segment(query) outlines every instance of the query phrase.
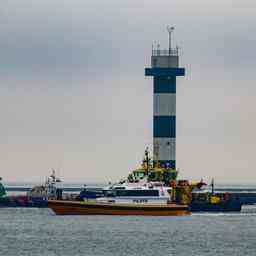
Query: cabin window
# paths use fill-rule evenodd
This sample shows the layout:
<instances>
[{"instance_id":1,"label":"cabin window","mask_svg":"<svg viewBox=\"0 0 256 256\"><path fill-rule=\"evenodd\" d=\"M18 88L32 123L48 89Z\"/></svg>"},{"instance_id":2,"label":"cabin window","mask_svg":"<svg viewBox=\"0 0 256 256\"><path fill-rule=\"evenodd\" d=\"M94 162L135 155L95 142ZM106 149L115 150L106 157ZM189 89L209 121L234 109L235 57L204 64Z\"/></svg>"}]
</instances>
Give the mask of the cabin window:
<instances>
[{"instance_id":1,"label":"cabin window","mask_svg":"<svg viewBox=\"0 0 256 256\"><path fill-rule=\"evenodd\" d=\"M152 196L159 196L159 191L157 190L121 190L117 191L114 192L116 192L116 196L125 197L135 197Z\"/></svg>"},{"instance_id":2,"label":"cabin window","mask_svg":"<svg viewBox=\"0 0 256 256\"><path fill-rule=\"evenodd\" d=\"M104 196L107 197L115 197L116 195L115 191L114 191L108 190L110 191L104 191Z\"/></svg>"}]
</instances>

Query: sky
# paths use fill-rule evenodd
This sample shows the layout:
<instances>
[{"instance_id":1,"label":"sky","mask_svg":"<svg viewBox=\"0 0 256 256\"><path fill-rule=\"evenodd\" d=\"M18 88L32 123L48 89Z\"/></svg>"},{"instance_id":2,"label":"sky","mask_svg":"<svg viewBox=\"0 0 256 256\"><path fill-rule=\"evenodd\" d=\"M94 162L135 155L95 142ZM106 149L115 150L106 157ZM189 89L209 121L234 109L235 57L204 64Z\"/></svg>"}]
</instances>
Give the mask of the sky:
<instances>
[{"instance_id":1,"label":"sky","mask_svg":"<svg viewBox=\"0 0 256 256\"><path fill-rule=\"evenodd\" d=\"M151 43L160 43L162 48L166 48L168 43L167 24L174 26L173 44L180 47L180 66L186 68L186 76L177 79L177 165L181 178L193 180L203 179L209 181L213 176L218 183L256 183L255 159L256 145L256 89L255 84L256 46L256 1L220 0L210 1L192 0L121 0L72 0L46 0L42 1L22 0L6 0L0 9L0 115L1 119L0 138L0 175L7 181L26 181L43 182L53 167L65 182L77 182L82 183L115 181L127 176L128 172L139 165L146 146L152 147L152 116L153 108L152 79L144 76L144 67L150 67Z\"/></svg>"}]
</instances>

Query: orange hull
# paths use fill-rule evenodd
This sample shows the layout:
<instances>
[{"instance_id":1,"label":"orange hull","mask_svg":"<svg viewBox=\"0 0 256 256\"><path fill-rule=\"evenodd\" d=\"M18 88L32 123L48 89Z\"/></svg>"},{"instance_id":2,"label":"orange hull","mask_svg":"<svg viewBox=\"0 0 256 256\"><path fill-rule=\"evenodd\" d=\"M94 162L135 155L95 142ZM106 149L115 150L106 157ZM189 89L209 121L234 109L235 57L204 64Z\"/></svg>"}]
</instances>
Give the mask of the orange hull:
<instances>
[{"instance_id":1,"label":"orange hull","mask_svg":"<svg viewBox=\"0 0 256 256\"><path fill-rule=\"evenodd\" d=\"M173 204L161 205L131 205L107 203L87 202L69 201L53 200L49 200L48 205L57 215L134 215L157 216L179 216L190 215L190 212L188 206L182 205Z\"/></svg>"}]
</instances>

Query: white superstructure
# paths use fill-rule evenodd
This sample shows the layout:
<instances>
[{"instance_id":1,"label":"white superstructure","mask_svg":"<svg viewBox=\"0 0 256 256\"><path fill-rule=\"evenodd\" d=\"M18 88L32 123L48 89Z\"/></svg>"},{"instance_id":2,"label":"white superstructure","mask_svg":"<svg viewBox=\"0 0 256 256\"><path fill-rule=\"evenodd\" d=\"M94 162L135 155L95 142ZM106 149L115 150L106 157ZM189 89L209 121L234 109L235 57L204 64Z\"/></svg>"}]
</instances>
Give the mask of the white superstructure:
<instances>
[{"instance_id":1,"label":"white superstructure","mask_svg":"<svg viewBox=\"0 0 256 256\"><path fill-rule=\"evenodd\" d=\"M150 204L150 205L154 204L158 205L159 204L166 204L170 202L171 198L171 187L164 186L161 182L144 182L142 181L138 183L130 183L116 184L108 187L103 190L104 196L96 199L99 202L104 202L124 204Z\"/></svg>"}]
</instances>

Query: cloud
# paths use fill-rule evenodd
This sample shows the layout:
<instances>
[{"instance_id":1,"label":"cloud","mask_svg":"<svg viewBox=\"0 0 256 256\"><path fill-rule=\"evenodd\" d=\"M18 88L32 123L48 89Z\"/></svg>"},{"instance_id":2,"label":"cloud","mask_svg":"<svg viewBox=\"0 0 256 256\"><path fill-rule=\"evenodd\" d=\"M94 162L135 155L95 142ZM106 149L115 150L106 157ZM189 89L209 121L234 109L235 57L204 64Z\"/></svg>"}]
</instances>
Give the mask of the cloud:
<instances>
[{"instance_id":1,"label":"cloud","mask_svg":"<svg viewBox=\"0 0 256 256\"><path fill-rule=\"evenodd\" d=\"M233 167L237 169L244 167L243 174L238 172L236 179L246 176L251 177L251 171L254 167L254 160L251 154L255 123L253 115L255 91L254 82L255 50L255 3L251 1L236 2L227 0L210 2L199 0L191 2L187 0L175 1L162 0L158 1L84 1L80 0L70 1L50 0L37 2L30 0L9 0L0 11L0 27L1 31L0 50L0 114L1 118L0 151L6 156L1 163L2 175L10 180L35 179L39 180L60 158L63 163L63 177L68 180L93 179L98 180L108 177L116 179L125 175L140 160L145 144L151 145L152 123L152 80L144 77L144 67L150 65L151 44L156 41L163 47L167 46L166 24L175 24L174 43L181 47L180 63L186 68L186 77L178 79L177 99L178 145L178 163L190 177L197 177L198 173L212 176L217 166L229 170ZM230 170L221 176L221 170L218 176L228 181ZM225 152L231 151L235 148L235 153L224 158ZM212 166L210 159L214 159L219 163ZM194 167L190 168L192 159Z\"/></svg>"}]
</instances>

